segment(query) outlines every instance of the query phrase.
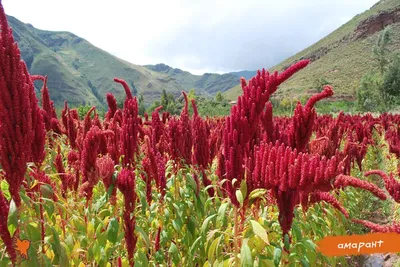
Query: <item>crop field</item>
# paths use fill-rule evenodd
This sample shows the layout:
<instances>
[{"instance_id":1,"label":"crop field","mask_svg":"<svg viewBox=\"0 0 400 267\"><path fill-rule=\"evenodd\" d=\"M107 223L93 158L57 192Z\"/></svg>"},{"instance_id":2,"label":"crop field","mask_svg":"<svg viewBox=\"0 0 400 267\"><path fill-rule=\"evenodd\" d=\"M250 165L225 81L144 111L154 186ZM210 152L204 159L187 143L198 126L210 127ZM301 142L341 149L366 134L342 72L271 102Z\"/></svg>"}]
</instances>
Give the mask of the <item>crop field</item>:
<instances>
[{"instance_id":1,"label":"crop field","mask_svg":"<svg viewBox=\"0 0 400 267\"><path fill-rule=\"evenodd\" d=\"M65 102L61 116L57 116L47 85L47 77L29 74L14 40L4 12L1 7L0 20L0 266L278 266L355 266L358 258L349 256L329 257L318 251L317 243L326 237L371 233L400 233L399 203L400 199L400 115L385 113L377 116L340 114L336 116L316 114L314 105L334 95L334 87L325 86L323 91L309 98L305 106L298 103L291 117L275 117L270 98L286 80L309 64L308 60L299 61L281 73L261 71L249 81L242 80L242 94L227 117L199 117L195 101L184 92L185 104L180 116L172 116L159 107L151 115L138 116L138 101L125 81L115 78L127 95L121 109L111 92L106 95L108 110L103 119L93 106L83 118ZM33 81L42 81L41 97L37 99Z\"/></svg>"}]
</instances>

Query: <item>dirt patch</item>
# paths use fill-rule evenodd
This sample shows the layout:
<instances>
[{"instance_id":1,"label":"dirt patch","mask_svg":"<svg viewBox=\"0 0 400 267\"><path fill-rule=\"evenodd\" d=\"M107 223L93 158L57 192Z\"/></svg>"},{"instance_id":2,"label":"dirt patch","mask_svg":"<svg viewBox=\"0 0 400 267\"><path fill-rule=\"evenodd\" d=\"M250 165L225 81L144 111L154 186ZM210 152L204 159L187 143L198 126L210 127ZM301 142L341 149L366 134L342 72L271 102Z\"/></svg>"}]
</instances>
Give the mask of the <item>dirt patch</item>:
<instances>
[{"instance_id":1,"label":"dirt patch","mask_svg":"<svg viewBox=\"0 0 400 267\"><path fill-rule=\"evenodd\" d=\"M369 36L375 33L380 31L389 25L400 22L400 8L389 11L384 11L370 17L359 24L354 32L353 40L358 40Z\"/></svg>"}]
</instances>

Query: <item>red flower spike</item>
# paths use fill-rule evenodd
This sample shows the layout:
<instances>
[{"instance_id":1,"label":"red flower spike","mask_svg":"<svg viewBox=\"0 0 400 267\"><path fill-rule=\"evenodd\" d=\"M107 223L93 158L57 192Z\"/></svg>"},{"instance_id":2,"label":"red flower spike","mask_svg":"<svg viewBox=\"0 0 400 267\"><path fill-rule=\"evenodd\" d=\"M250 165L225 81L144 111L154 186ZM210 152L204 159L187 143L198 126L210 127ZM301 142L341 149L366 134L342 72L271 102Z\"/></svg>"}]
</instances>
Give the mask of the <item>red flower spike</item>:
<instances>
[{"instance_id":1,"label":"red flower spike","mask_svg":"<svg viewBox=\"0 0 400 267\"><path fill-rule=\"evenodd\" d=\"M346 218L349 218L349 215L347 211L346 210L335 197L330 194L326 192L322 192L318 191L317 192L313 192L310 196L310 204L319 202L324 201L337 209L342 213L344 214Z\"/></svg>"},{"instance_id":2,"label":"red flower spike","mask_svg":"<svg viewBox=\"0 0 400 267\"><path fill-rule=\"evenodd\" d=\"M107 191L108 191L113 184L114 166L114 162L109 155L106 155L96 160L96 164L97 172L105 187ZM116 191L117 187L115 183L112 191L110 199L110 203L113 205L117 204L116 203Z\"/></svg>"},{"instance_id":3,"label":"red flower spike","mask_svg":"<svg viewBox=\"0 0 400 267\"><path fill-rule=\"evenodd\" d=\"M114 115L118 108L117 106L117 102L113 94L112 93L108 93L106 94L106 98L108 105L109 109L106 114L105 117L106 120L109 121L114 117Z\"/></svg>"},{"instance_id":4,"label":"red flower spike","mask_svg":"<svg viewBox=\"0 0 400 267\"><path fill-rule=\"evenodd\" d=\"M1 30L0 37L0 137L0 163L5 173L5 177L10 187L10 192L17 206L19 206L21 202L19 194L19 189L22 184L26 170L26 163L32 161L39 165L41 164L44 154L44 140L45 133L42 116L38 106L33 84L32 80L27 70L25 63L21 60L20 51L12 35L12 31L8 24L7 19L3 7L0 2L0 26Z\"/></svg>"},{"instance_id":5,"label":"red flower spike","mask_svg":"<svg viewBox=\"0 0 400 267\"><path fill-rule=\"evenodd\" d=\"M384 180L386 189L392 197L397 203L400 203L400 182L394 178L392 173L391 172L389 177L387 174L380 170L371 170L373 171L369 171L364 174L366 176L372 175L373 174L378 175Z\"/></svg>"},{"instance_id":6,"label":"red flower spike","mask_svg":"<svg viewBox=\"0 0 400 267\"><path fill-rule=\"evenodd\" d=\"M99 152L102 133L100 129L96 126L93 126L88 132L85 139L84 138L84 143L81 156L82 157L81 162L81 170L83 178L83 183L81 187L81 193L83 193L87 200L91 200L94 186L98 183L99 177L97 172L96 165L97 157Z\"/></svg>"},{"instance_id":7,"label":"red flower spike","mask_svg":"<svg viewBox=\"0 0 400 267\"><path fill-rule=\"evenodd\" d=\"M135 234L135 227L136 223L135 210L136 198L137 198L135 190L136 185L135 178L135 174L131 170L127 169L122 169L118 176L117 181L118 188L121 192L123 194L125 203L123 216L124 220L124 225L125 237L126 245L128 253L128 260L133 267L134 261L134 254L136 246L137 238Z\"/></svg>"},{"instance_id":8,"label":"red flower spike","mask_svg":"<svg viewBox=\"0 0 400 267\"><path fill-rule=\"evenodd\" d=\"M114 77L114 81L115 81L123 85L127 95L124 103L123 114L123 119L121 127L121 138L120 142L124 157L123 160L123 166L125 167L134 168L135 164L135 156L137 152L138 142L138 134L142 129L140 123L140 118L138 114L138 105L137 98L133 97L127 84L125 81L115 78Z\"/></svg>"},{"instance_id":9,"label":"red flower spike","mask_svg":"<svg viewBox=\"0 0 400 267\"><path fill-rule=\"evenodd\" d=\"M382 200L386 200L387 198L385 192L378 187L376 185L369 182L358 179L350 176L344 175L339 175L336 179L333 185L337 188L343 188L349 186L355 187L356 188L360 188L366 190L370 192Z\"/></svg>"},{"instance_id":10,"label":"red flower spike","mask_svg":"<svg viewBox=\"0 0 400 267\"><path fill-rule=\"evenodd\" d=\"M128 85L125 80L120 79L118 78L114 78L114 81L121 84L123 87L125 91L126 95L126 99L125 101L132 99L133 99L133 97L130 89Z\"/></svg>"}]
</instances>

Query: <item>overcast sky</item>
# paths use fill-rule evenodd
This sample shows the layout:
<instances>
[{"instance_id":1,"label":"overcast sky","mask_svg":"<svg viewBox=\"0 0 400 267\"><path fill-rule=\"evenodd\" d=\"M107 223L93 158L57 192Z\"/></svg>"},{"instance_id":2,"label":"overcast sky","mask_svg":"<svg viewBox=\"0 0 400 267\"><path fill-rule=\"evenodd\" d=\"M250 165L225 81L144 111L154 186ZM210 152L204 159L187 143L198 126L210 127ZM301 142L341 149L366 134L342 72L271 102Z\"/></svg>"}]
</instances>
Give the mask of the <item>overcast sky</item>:
<instances>
[{"instance_id":1,"label":"overcast sky","mask_svg":"<svg viewBox=\"0 0 400 267\"><path fill-rule=\"evenodd\" d=\"M275 65L284 59L298 52L322 38L358 14L370 8L377 0L229 0L169 0L159 1L115 0L111 1L97 0L3 0L3 5L7 14L40 29L69 31L87 40L96 46L132 63L140 65L162 63L198 74L209 72L221 73L240 70L254 70Z\"/></svg>"}]
</instances>

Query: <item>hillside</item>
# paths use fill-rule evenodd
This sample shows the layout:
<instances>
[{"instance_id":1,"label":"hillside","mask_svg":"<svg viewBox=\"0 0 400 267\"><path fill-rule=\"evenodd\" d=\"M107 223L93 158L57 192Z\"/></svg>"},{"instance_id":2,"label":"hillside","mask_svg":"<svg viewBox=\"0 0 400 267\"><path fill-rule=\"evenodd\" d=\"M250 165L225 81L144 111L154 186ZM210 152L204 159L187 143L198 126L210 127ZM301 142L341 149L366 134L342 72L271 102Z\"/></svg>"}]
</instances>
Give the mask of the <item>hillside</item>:
<instances>
[{"instance_id":1,"label":"hillside","mask_svg":"<svg viewBox=\"0 0 400 267\"><path fill-rule=\"evenodd\" d=\"M358 15L342 26L316 43L275 66L270 69L270 71L282 71L296 61L309 58L312 62L309 66L295 75L280 87L278 91L278 97L296 96L300 96L314 91L317 82L319 78L323 78L330 82L334 87L336 98L352 100L355 96L357 87L361 77L370 70L373 64L372 49L380 32L387 26L390 25L392 29L392 43L389 48L393 51L400 50L400 0L382 0L368 10ZM229 99L235 100L241 93L241 88L238 84L224 94Z\"/></svg>"},{"instance_id":2,"label":"hillside","mask_svg":"<svg viewBox=\"0 0 400 267\"><path fill-rule=\"evenodd\" d=\"M224 92L236 85L240 80L240 76L239 76L242 72L222 74L223 75L217 74L206 73L202 75L195 75L177 68L173 68L167 65L163 64L158 64L154 65L145 65L144 67L156 72L166 74L171 77L175 79L185 90L195 89L197 93L203 95L207 96L214 95L219 91Z\"/></svg>"},{"instance_id":3,"label":"hillside","mask_svg":"<svg viewBox=\"0 0 400 267\"><path fill-rule=\"evenodd\" d=\"M177 81L165 74L155 72L143 67L126 62L94 46L87 41L69 32L55 32L39 30L29 24L25 24L13 17L8 16L9 23L13 30L14 37L20 47L22 58L26 61L30 74L48 75L48 83L51 97L55 102L56 106L60 107L65 99L73 106L84 104L95 105L99 107L105 107L105 96L107 92L111 92L118 98L123 98L124 92L120 85L113 82L114 76L127 80L135 96L142 92L146 103L150 103L161 94L163 89L176 95L180 94L183 88ZM38 84L39 89L42 86Z\"/></svg>"},{"instance_id":4,"label":"hillside","mask_svg":"<svg viewBox=\"0 0 400 267\"><path fill-rule=\"evenodd\" d=\"M248 80L256 75L257 71L253 71L243 70L245 71L229 72L229 74L232 74L240 78L243 77L247 80Z\"/></svg>"}]
</instances>

